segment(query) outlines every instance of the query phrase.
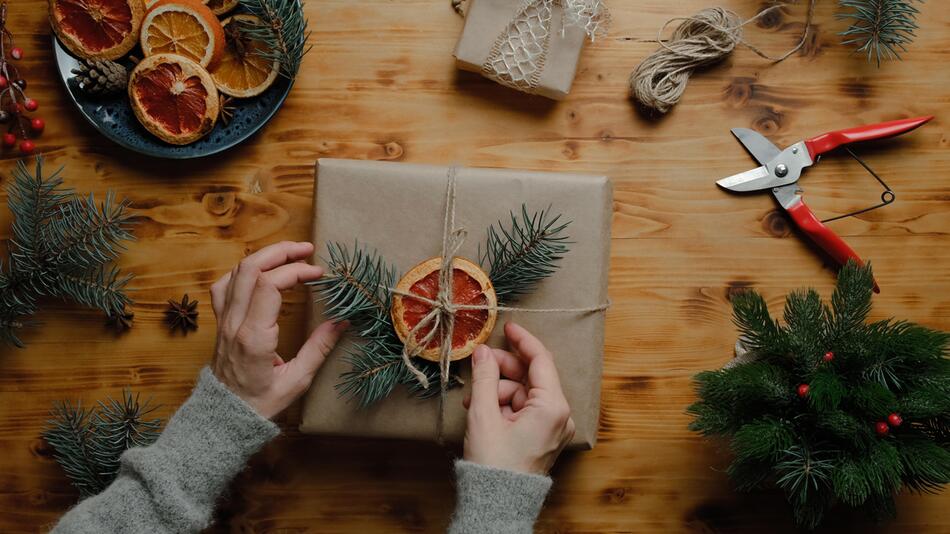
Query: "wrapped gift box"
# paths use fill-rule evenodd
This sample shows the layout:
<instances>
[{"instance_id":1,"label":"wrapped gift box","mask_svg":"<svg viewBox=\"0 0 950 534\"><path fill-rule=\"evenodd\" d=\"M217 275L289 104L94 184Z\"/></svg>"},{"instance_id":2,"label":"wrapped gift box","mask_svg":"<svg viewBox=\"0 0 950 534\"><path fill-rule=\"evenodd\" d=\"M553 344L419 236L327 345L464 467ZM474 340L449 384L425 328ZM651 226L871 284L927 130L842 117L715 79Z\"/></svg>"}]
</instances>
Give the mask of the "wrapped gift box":
<instances>
[{"instance_id":1,"label":"wrapped gift box","mask_svg":"<svg viewBox=\"0 0 950 534\"><path fill-rule=\"evenodd\" d=\"M612 201L612 187L607 177L509 170L460 168L457 172L457 225L468 229L468 238L458 255L476 260L489 225L506 219L525 202L530 212L550 207L572 223L565 232L572 243L555 274L541 282L536 289L513 304L524 308L589 308L606 302ZM320 159L316 170L314 241L316 248L314 263L325 265L326 242L352 244L356 241L377 251L403 274L419 262L440 254L447 167L351 160ZM413 398L400 386L388 397L366 409L355 400L339 396L335 386L349 365L344 359L348 344L360 342L350 336L337 347L319 373L305 399L301 428L302 432L335 435L435 440L439 400ZM554 353L566 397L570 404L577 429L572 447L589 448L595 444L598 426L604 334L604 312L582 313L547 313L503 312L488 344L504 347L503 320L515 320L537 335ZM460 443L464 433L463 388L450 389L444 413L444 440ZM309 321L311 329L324 320L321 304L314 303ZM460 372L468 385L470 358L461 362Z\"/></svg>"},{"instance_id":2,"label":"wrapped gift box","mask_svg":"<svg viewBox=\"0 0 950 534\"><path fill-rule=\"evenodd\" d=\"M461 69L478 73L512 88L558 100L564 99L570 91L579 59L586 37L584 27L565 23L562 0L551 2L550 13L545 12L543 2L526 3L520 0L470 0L462 33L455 50L457 65ZM535 60L526 62L526 54ZM539 19L540 13L544 13L543 19Z\"/></svg>"}]
</instances>

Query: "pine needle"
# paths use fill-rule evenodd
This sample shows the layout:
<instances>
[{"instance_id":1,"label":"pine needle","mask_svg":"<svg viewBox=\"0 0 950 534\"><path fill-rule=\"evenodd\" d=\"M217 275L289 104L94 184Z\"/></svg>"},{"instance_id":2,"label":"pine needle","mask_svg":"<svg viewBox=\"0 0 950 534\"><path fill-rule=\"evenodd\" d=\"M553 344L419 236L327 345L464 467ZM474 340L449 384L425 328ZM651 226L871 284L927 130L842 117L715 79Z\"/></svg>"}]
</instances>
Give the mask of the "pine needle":
<instances>
[{"instance_id":1,"label":"pine needle","mask_svg":"<svg viewBox=\"0 0 950 534\"><path fill-rule=\"evenodd\" d=\"M114 193L110 191L100 206L91 195L84 198L77 197L71 189L62 187L61 168L44 177L43 158L37 156L32 173L23 160L17 162L12 175L13 180L8 189L8 204L14 218L7 263L0 262L0 341L22 347L18 332L31 322L27 318L38 311L38 302L43 297L59 297L101 310L109 315L122 312L132 301L124 291L132 275L124 275L110 265L124 249L124 242L134 239L131 233L132 216L127 211L128 201L116 201Z\"/></svg>"},{"instance_id":2,"label":"pine needle","mask_svg":"<svg viewBox=\"0 0 950 534\"><path fill-rule=\"evenodd\" d=\"M842 44L854 46L856 52L865 54L869 62L874 61L880 66L882 59L901 59L900 53L906 51L906 45L913 41L918 26L916 20L919 11L913 4L914 0L839 0L839 5L848 11L838 14L836 18L851 20L851 26L839 35L846 37Z\"/></svg>"},{"instance_id":3,"label":"pine needle","mask_svg":"<svg viewBox=\"0 0 950 534\"><path fill-rule=\"evenodd\" d=\"M258 52L260 56L270 61L277 61L280 65L280 74L290 80L294 80L299 70L303 57L312 48L307 43L311 33L307 28L308 22L304 15L304 3L300 0L240 0L240 4L250 13L258 17L262 23L239 20L239 30L246 35L249 40L267 43L267 48Z\"/></svg>"}]
</instances>

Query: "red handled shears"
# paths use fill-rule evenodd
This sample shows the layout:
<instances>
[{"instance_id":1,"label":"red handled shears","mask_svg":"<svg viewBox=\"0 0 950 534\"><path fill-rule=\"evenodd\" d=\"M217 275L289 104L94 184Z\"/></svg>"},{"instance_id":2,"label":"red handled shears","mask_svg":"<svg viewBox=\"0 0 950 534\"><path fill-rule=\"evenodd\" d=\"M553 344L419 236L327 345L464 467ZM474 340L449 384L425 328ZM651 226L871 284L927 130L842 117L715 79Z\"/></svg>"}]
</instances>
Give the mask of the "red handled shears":
<instances>
[{"instance_id":1,"label":"red handled shears","mask_svg":"<svg viewBox=\"0 0 950 534\"><path fill-rule=\"evenodd\" d=\"M854 250L822 222L803 201L800 195L802 191L797 184L803 170L819 161L821 155L847 144L891 137L911 131L931 120L934 116L925 116L862 126L854 128L830 132L796 143L782 151L762 135L750 129L738 128L730 130L761 166L717 181L717 185L734 192L751 192L769 189L782 207L786 210L799 228L838 263L844 265L850 258L863 266L863 262ZM880 291L875 281L875 293Z\"/></svg>"}]
</instances>

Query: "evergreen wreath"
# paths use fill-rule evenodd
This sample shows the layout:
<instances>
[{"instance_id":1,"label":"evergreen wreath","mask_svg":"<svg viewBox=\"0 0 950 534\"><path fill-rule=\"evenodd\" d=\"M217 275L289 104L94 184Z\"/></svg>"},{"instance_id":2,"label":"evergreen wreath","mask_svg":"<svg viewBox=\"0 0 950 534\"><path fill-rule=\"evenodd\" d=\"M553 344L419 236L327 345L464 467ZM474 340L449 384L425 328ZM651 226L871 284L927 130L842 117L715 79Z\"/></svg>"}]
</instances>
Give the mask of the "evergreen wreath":
<instances>
[{"instance_id":1,"label":"evergreen wreath","mask_svg":"<svg viewBox=\"0 0 950 534\"><path fill-rule=\"evenodd\" d=\"M874 59L879 66L882 59L900 59L900 52L906 52L906 45L913 41L917 27L916 19L919 12L914 5L917 0L839 0L839 4L845 11L838 14L837 18L851 21L851 26L840 34L845 38L843 44L853 46L856 52L865 54L869 62Z\"/></svg>"},{"instance_id":2,"label":"evergreen wreath","mask_svg":"<svg viewBox=\"0 0 950 534\"><path fill-rule=\"evenodd\" d=\"M397 270L374 251L356 243L352 251L341 243L327 243L327 273L319 280L307 284L316 290L318 300L324 303L326 316L335 321L349 320L362 342L345 356L352 369L341 375L337 388L340 394L357 399L361 406L367 407L388 396L398 384L405 386L411 394L423 399L439 394L439 388L424 388L405 365L402 356L403 346L394 329L390 313L392 301L389 289L397 284ZM508 224L500 222L489 227L483 249L479 247L479 261L488 273L500 306L510 305L556 271L559 261L568 251L568 237L562 233L571 222L561 222L561 215L551 215L550 208L531 214L523 204L520 213L511 212ZM439 383L440 371L438 363L418 359L416 365L431 383ZM458 377L452 374L449 387L459 385Z\"/></svg>"},{"instance_id":3,"label":"evergreen wreath","mask_svg":"<svg viewBox=\"0 0 950 534\"><path fill-rule=\"evenodd\" d=\"M120 401L109 397L105 402L100 401L95 409L83 408L80 402L74 405L67 401L54 404L43 437L53 449L55 459L61 466L73 485L79 490L81 499L97 494L107 487L117 476L120 464L119 458L128 448L151 445L157 438L162 424L162 419L148 417L158 406L151 406L148 400L141 402L138 394L133 395L129 390L124 390Z\"/></svg>"},{"instance_id":4,"label":"evergreen wreath","mask_svg":"<svg viewBox=\"0 0 950 534\"><path fill-rule=\"evenodd\" d=\"M904 488L921 492L937 492L950 480L950 334L904 321L888 320L865 323L870 310L873 280L870 267L859 267L852 262L842 269L829 307L814 290L792 292L785 301L784 326L770 316L764 299L757 292L744 292L733 299L734 319L748 352L727 368L699 373L695 378L699 400L686 410L695 418L689 428L706 436L729 437L734 458L727 471L739 491L748 491L772 484L784 491L799 526L815 528L829 509L838 504L861 508L877 519L895 515L894 495Z\"/></svg>"},{"instance_id":5,"label":"evergreen wreath","mask_svg":"<svg viewBox=\"0 0 950 534\"><path fill-rule=\"evenodd\" d=\"M22 160L18 161L12 175L13 181L8 188L8 203L13 216L12 237L8 243L9 256L5 266L0 259L0 341L23 347L18 332L29 324L28 317L36 313L41 297L56 297L72 300L88 307L100 309L110 316L120 315L131 302L124 289L133 275L122 274L111 264L124 249L123 241L134 239L130 231L132 216L127 212L128 200L117 201L112 191L99 206L92 195L80 198L70 189L62 187L61 168L44 178L42 157L36 157L34 173L30 171Z\"/></svg>"}]
</instances>

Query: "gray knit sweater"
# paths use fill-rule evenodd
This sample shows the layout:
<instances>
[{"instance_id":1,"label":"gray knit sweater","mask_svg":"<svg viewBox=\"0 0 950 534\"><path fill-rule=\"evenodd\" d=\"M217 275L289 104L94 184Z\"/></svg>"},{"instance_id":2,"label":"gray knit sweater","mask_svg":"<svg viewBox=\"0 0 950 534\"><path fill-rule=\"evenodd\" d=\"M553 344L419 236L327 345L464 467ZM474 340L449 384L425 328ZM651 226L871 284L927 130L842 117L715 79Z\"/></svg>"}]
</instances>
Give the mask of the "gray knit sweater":
<instances>
[{"instance_id":1,"label":"gray knit sweater","mask_svg":"<svg viewBox=\"0 0 950 534\"><path fill-rule=\"evenodd\" d=\"M201 370L197 385L192 394L171 419L157 441L149 447L131 449L122 456L119 477L99 495L84 500L64 515L54 529L54 533L174 533L197 532L210 525L214 506L234 476L243 469L249 457L279 433L277 425L255 413L253 409L216 379L209 368ZM530 533L551 484L551 478L495 469L459 460L455 465L457 481L457 505L449 531L453 534L486 533Z\"/></svg>"}]
</instances>

